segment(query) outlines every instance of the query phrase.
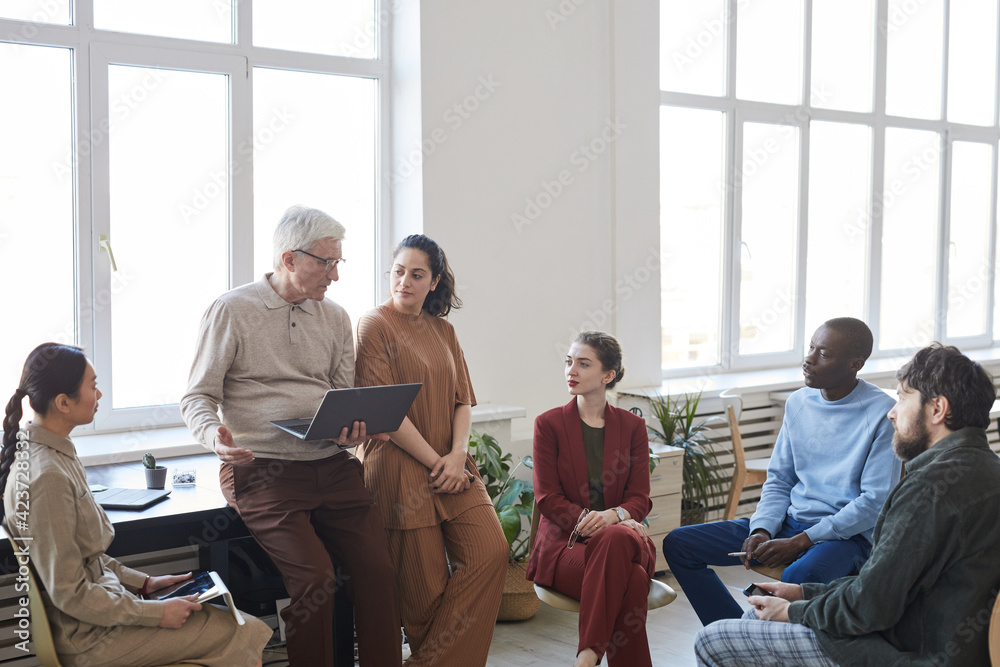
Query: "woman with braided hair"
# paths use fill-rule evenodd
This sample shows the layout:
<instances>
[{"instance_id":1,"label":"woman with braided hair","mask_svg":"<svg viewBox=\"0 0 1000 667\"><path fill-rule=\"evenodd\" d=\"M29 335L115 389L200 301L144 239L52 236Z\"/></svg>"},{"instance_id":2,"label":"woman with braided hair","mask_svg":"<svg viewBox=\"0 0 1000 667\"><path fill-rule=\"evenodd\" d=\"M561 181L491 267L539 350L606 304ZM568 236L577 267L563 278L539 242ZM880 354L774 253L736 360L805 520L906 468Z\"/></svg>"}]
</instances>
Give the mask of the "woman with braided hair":
<instances>
[{"instance_id":1,"label":"woman with braided hair","mask_svg":"<svg viewBox=\"0 0 1000 667\"><path fill-rule=\"evenodd\" d=\"M261 665L261 653L272 632L260 620L245 616L246 625L238 625L231 613L181 597L164 601L145 600L141 595L169 586L191 575L149 577L125 566L104 553L114 538L113 526L89 490L85 470L68 435L75 427L92 422L101 395L95 372L79 347L46 343L32 351L25 364L19 386L6 406L2 451L0 455L0 489L5 495L0 517L14 543L30 544L30 564L41 587L57 653L66 667L159 665L186 660L200 665L224 667ZM23 398L28 397L35 418L20 430Z\"/></svg>"}]
</instances>

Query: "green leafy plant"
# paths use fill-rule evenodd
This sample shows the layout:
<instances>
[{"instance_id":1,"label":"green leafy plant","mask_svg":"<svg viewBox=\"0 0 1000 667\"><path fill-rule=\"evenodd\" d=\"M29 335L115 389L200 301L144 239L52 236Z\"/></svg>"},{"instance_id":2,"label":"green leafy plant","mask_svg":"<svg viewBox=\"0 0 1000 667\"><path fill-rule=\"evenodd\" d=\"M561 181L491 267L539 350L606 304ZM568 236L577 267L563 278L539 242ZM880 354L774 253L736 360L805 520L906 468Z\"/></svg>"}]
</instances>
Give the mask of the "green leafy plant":
<instances>
[{"instance_id":1,"label":"green leafy plant","mask_svg":"<svg viewBox=\"0 0 1000 667\"><path fill-rule=\"evenodd\" d=\"M528 530L522 529L522 516L530 516L534 505L534 494L532 482L513 478L513 474L523 465L528 468L533 468L532 457L523 457L512 469L513 459L511 453L503 453L499 444L493 436L472 431L469 441L469 448L491 499L509 546L509 557L512 562L519 562L528 556Z\"/></svg>"},{"instance_id":2,"label":"green leafy plant","mask_svg":"<svg viewBox=\"0 0 1000 667\"><path fill-rule=\"evenodd\" d=\"M153 469L157 467L156 458L150 453L145 453L142 458L142 462L144 467L149 469Z\"/></svg>"},{"instance_id":3,"label":"green leafy plant","mask_svg":"<svg viewBox=\"0 0 1000 667\"><path fill-rule=\"evenodd\" d=\"M730 478L721 468L707 432L711 430L710 423L725 421L718 416L696 421L696 414L701 398L701 392L694 394L684 394L673 399L659 395L650 399L653 414L661 428L648 427L649 432L655 437L684 451L682 471L683 482L681 495L685 506L691 508L700 507L709 508L712 498L725 494Z\"/></svg>"}]
</instances>

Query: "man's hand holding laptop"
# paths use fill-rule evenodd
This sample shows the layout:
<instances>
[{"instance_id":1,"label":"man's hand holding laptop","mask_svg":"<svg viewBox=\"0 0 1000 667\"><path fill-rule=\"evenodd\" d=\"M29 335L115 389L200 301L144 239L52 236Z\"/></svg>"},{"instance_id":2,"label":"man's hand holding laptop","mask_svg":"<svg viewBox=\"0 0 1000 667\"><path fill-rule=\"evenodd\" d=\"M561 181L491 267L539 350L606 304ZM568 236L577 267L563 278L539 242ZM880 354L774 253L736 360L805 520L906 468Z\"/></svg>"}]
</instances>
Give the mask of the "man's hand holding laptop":
<instances>
[{"instance_id":1,"label":"man's hand holding laptop","mask_svg":"<svg viewBox=\"0 0 1000 667\"><path fill-rule=\"evenodd\" d=\"M370 439L375 439L383 441L389 441L390 437L388 433L383 433L368 435L367 436L365 422L361 421L354 421L352 430L349 434L347 426L343 428L339 437L335 439L328 439L325 441L333 443L343 448L352 448Z\"/></svg>"}]
</instances>

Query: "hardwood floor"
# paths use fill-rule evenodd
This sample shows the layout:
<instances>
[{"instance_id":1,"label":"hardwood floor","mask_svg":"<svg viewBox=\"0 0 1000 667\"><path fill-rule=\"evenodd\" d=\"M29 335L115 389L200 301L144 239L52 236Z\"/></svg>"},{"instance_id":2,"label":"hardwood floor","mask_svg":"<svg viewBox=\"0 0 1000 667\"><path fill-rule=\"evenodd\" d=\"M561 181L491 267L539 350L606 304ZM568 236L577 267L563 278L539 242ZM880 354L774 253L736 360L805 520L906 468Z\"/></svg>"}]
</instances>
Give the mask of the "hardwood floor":
<instances>
[{"instance_id":1,"label":"hardwood floor","mask_svg":"<svg viewBox=\"0 0 1000 667\"><path fill-rule=\"evenodd\" d=\"M577 615L542 605L534 618L520 622L497 622L486 667L542 667L571 666L575 658L577 641ZM648 612L647 627L653 665L660 667L695 667L692 638L702 626L683 592L671 575L658 577L678 592L677 600L665 607ZM746 571L741 567L715 568L732 595L747 609L741 590L749 583L767 579L758 574ZM264 664L270 667L283 667L288 665L284 647L265 651Z\"/></svg>"},{"instance_id":2,"label":"hardwood floor","mask_svg":"<svg viewBox=\"0 0 1000 667\"><path fill-rule=\"evenodd\" d=\"M551 667L561 665L571 666L575 658L577 639L577 615L542 605L535 617L523 622L499 622L496 626L487 663L488 667ZM702 625L673 577L668 574L659 578L679 593L677 599L665 607L648 612L647 630L653 665L666 667L694 667L693 638ZM768 579L740 567L716 568L717 573L736 599L747 609L741 590L749 583Z\"/></svg>"}]
</instances>

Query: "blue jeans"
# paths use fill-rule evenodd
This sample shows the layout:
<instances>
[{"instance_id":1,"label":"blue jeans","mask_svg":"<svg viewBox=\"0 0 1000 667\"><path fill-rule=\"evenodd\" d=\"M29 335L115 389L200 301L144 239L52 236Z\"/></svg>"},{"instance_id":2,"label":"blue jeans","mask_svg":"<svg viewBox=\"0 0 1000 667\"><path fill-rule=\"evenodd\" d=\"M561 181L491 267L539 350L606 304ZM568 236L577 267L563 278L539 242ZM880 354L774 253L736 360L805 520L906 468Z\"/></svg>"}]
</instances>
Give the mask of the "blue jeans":
<instances>
[{"instance_id":1,"label":"blue jeans","mask_svg":"<svg viewBox=\"0 0 1000 667\"><path fill-rule=\"evenodd\" d=\"M669 568L687 597L704 625L726 618L740 618L744 612L709 565L732 566L741 564L739 557L729 557L726 553L740 551L749 533L749 518L680 527L670 532L663 540L663 552ZM817 582L828 583L840 577L857 573L870 556L871 545L863 536L856 535L847 540L823 542L810 548L784 570L782 581L789 583ZM775 538L790 538L809 528L810 524L800 523L787 517Z\"/></svg>"}]
</instances>

